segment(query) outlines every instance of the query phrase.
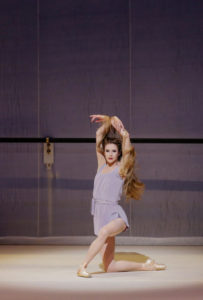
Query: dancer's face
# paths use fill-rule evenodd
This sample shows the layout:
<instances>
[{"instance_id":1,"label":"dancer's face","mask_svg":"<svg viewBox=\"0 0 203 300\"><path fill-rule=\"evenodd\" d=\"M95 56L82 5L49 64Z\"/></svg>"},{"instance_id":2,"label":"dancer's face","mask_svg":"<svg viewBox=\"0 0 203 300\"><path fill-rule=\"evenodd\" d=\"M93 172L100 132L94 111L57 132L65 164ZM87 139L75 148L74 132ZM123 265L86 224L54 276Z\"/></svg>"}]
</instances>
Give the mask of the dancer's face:
<instances>
[{"instance_id":1,"label":"dancer's face","mask_svg":"<svg viewBox=\"0 0 203 300\"><path fill-rule=\"evenodd\" d=\"M114 163L118 161L119 154L117 145L115 144L108 144L105 146L105 150L104 152L106 161L109 165L113 165Z\"/></svg>"}]
</instances>

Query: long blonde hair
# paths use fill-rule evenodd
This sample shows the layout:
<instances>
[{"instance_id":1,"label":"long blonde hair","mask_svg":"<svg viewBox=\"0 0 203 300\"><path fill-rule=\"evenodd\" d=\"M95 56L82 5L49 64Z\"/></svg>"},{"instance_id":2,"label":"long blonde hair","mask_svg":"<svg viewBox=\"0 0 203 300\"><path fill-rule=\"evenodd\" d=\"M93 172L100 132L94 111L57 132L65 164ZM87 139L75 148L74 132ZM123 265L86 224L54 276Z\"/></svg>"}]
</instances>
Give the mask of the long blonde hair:
<instances>
[{"instance_id":1,"label":"long blonde hair","mask_svg":"<svg viewBox=\"0 0 203 300\"><path fill-rule=\"evenodd\" d=\"M119 173L122 178L125 178L123 188L123 192L126 197L127 202L130 199L140 200L142 194L144 190L144 185L138 178L135 173L135 163L136 153L134 147L131 145L130 149L125 152L125 158L123 155L122 150L122 139L113 126L112 126L110 121L108 119L108 121L104 123L105 127L105 130L103 131L103 135L100 141L97 146L97 151L98 151L104 155L105 146L110 143L116 144L118 148L118 150L120 154L118 158L119 161L123 156L123 162Z\"/></svg>"}]
</instances>

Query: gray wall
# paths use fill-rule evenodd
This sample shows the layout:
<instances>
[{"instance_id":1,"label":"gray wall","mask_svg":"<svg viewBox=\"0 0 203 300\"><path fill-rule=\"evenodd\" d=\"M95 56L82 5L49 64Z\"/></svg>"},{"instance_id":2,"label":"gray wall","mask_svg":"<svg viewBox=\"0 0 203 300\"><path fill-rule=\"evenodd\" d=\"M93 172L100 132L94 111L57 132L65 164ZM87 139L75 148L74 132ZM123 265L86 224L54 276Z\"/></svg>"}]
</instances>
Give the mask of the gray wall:
<instances>
[{"instance_id":1,"label":"gray wall","mask_svg":"<svg viewBox=\"0 0 203 300\"><path fill-rule=\"evenodd\" d=\"M143 1L123 0L0 0L0 61L1 65L0 82L0 137L94 137L97 126L89 123L89 115L95 113L118 115L124 123L132 137L193 138L203 138L203 124L202 120L203 108L202 99L203 93L202 34L203 7L202 1L184 0L147 0ZM55 144L55 162L52 171L47 171L43 164L43 144L0 144L0 236L48 236L93 235L93 228L90 207L94 175L97 169L94 144ZM139 176L147 186L142 201L132 201L128 204L123 203L131 224L130 230L122 235L148 237L201 236L203 232L202 210L203 184L202 180L203 150L202 145L136 144Z\"/></svg>"}]
</instances>

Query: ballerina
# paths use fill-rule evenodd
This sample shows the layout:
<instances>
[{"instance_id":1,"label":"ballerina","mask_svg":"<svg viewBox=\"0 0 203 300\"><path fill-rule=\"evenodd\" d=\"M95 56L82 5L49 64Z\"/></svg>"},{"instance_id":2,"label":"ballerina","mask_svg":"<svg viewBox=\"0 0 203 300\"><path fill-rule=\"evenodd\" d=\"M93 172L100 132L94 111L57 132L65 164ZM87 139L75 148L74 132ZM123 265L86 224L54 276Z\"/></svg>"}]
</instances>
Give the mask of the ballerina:
<instances>
[{"instance_id":1,"label":"ballerina","mask_svg":"<svg viewBox=\"0 0 203 300\"><path fill-rule=\"evenodd\" d=\"M102 123L96 133L96 150L98 165L97 175L95 176L91 212L94 218L94 232L97 237L91 244L84 260L77 271L77 275L81 277L90 278L91 274L86 270L88 265L99 252L101 252L105 272L116 272L142 270L163 270L167 267L163 264L159 264L149 258L145 263L141 263L126 261L114 261L115 243L115 236L129 228L128 219L123 209L118 203L123 193L127 199L134 198L136 201L140 199L144 189L144 185L137 177L134 171L135 157L136 153L130 141L130 137L121 120L115 116L111 117L104 115L90 115L91 122Z\"/></svg>"}]
</instances>

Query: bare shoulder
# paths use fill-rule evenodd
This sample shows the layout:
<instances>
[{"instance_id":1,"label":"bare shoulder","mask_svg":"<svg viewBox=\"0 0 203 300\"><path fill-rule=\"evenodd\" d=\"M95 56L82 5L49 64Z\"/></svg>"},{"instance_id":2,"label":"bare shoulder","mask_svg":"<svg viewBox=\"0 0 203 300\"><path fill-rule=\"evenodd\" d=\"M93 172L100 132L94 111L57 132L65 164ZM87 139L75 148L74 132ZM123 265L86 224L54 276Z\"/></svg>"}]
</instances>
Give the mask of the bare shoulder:
<instances>
[{"instance_id":1,"label":"bare shoulder","mask_svg":"<svg viewBox=\"0 0 203 300\"><path fill-rule=\"evenodd\" d=\"M122 166L122 162L120 160L117 164L117 165L119 172Z\"/></svg>"},{"instance_id":2,"label":"bare shoulder","mask_svg":"<svg viewBox=\"0 0 203 300\"><path fill-rule=\"evenodd\" d=\"M118 165L120 168L121 164L121 161L118 161L117 163L117 167Z\"/></svg>"}]
</instances>

